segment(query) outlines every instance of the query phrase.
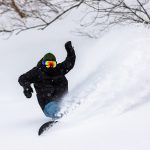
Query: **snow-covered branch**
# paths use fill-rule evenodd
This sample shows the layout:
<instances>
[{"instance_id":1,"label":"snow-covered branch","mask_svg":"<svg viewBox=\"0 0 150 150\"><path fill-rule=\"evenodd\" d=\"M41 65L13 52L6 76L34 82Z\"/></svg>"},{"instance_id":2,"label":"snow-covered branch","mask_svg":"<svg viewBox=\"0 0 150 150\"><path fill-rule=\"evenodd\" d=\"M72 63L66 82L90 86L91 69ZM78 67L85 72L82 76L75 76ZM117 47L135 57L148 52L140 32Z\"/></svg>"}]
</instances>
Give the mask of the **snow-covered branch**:
<instances>
[{"instance_id":1,"label":"snow-covered branch","mask_svg":"<svg viewBox=\"0 0 150 150\"><path fill-rule=\"evenodd\" d=\"M96 28L101 31L106 29L117 24L123 24L138 23L144 24L150 26L150 0L135 0L131 2L130 0L20 0L0 0L0 33L19 33L23 31L36 28L39 29L44 29L57 20L61 18L67 13L71 11L72 9L77 8L81 5L85 8L82 18L78 15L82 29L91 26L95 29Z\"/></svg>"}]
</instances>

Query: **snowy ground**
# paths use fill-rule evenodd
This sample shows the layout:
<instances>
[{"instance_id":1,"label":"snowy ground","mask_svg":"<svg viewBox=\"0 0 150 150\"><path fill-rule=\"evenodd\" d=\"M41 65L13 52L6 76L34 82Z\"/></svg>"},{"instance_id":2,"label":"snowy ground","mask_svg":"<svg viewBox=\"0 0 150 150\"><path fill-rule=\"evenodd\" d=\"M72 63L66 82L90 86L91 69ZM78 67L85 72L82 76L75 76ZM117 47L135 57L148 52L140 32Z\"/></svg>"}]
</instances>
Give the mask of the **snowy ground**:
<instances>
[{"instance_id":1,"label":"snowy ground","mask_svg":"<svg viewBox=\"0 0 150 150\"><path fill-rule=\"evenodd\" d=\"M61 150L59 149L68 150L118 150L150 150L150 120L148 116L150 112L150 51L150 31L141 27L118 27L101 38L96 40L81 37L77 37L73 34L69 32L73 23L64 22L63 27L58 21L57 26L53 25L52 27L44 31L31 31L14 36L7 40L0 39L1 50L0 53L1 74L0 72L0 116L1 120L0 129L0 149L7 150L23 150L32 149L41 150L46 149ZM37 103L35 95L29 100L24 97L22 90L17 81L19 76L23 73L34 67L44 54L50 51L56 55L59 61L64 61L66 54L64 44L68 40L72 40L77 55L77 59L75 67L67 76L69 83L70 93L65 97L62 111L69 107L70 111L53 129L42 136L38 138L37 131L41 124L48 120L43 114Z\"/></svg>"}]
</instances>

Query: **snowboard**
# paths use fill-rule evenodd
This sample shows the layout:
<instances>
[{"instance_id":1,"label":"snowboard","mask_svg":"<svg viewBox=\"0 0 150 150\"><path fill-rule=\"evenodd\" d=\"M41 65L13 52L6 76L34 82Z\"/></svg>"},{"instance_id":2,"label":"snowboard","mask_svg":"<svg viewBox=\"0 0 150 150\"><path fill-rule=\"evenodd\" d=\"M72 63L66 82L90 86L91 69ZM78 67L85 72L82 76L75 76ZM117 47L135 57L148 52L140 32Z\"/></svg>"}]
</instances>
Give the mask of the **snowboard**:
<instances>
[{"instance_id":1,"label":"snowboard","mask_svg":"<svg viewBox=\"0 0 150 150\"><path fill-rule=\"evenodd\" d=\"M54 127L52 126L58 122L59 121L49 121L45 123L39 128L38 135L40 136L41 135L46 131L52 127Z\"/></svg>"}]
</instances>

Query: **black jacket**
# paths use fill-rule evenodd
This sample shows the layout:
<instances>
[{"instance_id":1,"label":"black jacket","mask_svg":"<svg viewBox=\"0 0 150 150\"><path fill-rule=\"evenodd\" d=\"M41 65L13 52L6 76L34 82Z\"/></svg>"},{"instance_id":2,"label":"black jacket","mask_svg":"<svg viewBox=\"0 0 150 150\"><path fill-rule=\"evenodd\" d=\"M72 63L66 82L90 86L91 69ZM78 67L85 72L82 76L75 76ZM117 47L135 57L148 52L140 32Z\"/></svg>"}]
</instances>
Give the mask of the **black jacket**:
<instances>
[{"instance_id":1,"label":"black jacket","mask_svg":"<svg viewBox=\"0 0 150 150\"><path fill-rule=\"evenodd\" d=\"M36 91L38 100L41 107L43 110L47 103L51 101L60 100L64 94L68 91L68 82L65 76L74 66L75 62L75 58L76 58L74 50L72 46L67 46L69 47L65 47L67 52L67 56L64 62L57 64L57 66L56 67L52 69L48 69L43 65L42 64L42 58L39 62L38 65L31 70L24 74L20 76L18 81L23 88L28 87L30 87L31 89L31 86L32 82L34 86Z\"/></svg>"}]
</instances>

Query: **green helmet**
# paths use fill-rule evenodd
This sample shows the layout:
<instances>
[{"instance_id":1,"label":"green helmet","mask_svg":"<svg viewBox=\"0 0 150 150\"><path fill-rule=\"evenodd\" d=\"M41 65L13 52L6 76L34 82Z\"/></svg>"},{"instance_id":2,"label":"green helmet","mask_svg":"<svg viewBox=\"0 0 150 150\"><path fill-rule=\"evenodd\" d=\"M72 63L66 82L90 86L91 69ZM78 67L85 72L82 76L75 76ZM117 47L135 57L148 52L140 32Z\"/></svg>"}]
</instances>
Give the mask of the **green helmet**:
<instances>
[{"instance_id":1,"label":"green helmet","mask_svg":"<svg viewBox=\"0 0 150 150\"><path fill-rule=\"evenodd\" d=\"M56 57L51 53L47 53L43 58L43 61L56 61Z\"/></svg>"}]
</instances>

